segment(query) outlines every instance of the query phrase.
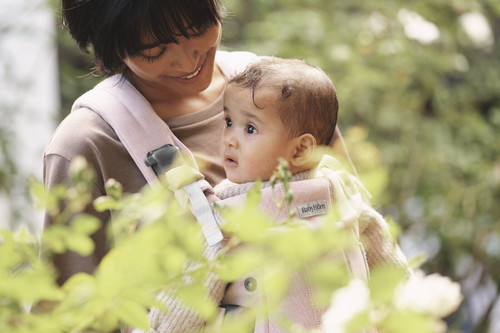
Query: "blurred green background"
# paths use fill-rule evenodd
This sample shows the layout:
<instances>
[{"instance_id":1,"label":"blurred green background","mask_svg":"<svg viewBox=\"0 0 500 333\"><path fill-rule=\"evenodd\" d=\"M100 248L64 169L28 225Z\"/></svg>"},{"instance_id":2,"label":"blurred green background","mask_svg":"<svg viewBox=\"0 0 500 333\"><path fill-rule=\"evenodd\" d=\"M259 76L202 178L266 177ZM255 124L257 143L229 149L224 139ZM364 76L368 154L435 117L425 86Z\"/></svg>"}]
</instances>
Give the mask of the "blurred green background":
<instances>
[{"instance_id":1,"label":"blurred green background","mask_svg":"<svg viewBox=\"0 0 500 333\"><path fill-rule=\"evenodd\" d=\"M423 251L428 258L423 267L428 273L439 272L461 282L466 300L460 312L450 319L450 332L500 332L500 327L489 319L500 318L498 291L500 277L500 89L500 1L426 0L414 1L270 0L250 1L227 0L226 4L231 14L225 25L223 47L233 50L240 49L253 51L258 54L300 58L320 67L330 75L337 89L340 102L339 124L359 173L374 196L374 204L384 215L392 217L401 228L400 243L410 259Z\"/></svg>"},{"instance_id":2,"label":"blurred green background","mask_svg":"<svg viewBox=\"0 0 500 333\"><path fill-rule=\"evenodd\" d=\"M438 272L462 283L465 301L460 311L449 319L449 332L500 332L500 299L498 293L500 278L500 78L500 0L420 0L416 1L304 0L223 0L229 14L224 24L222 49L251 51L261 55L299 58L319 67L329 74L336 86L340 102L339 124L358 172L372 194L375 207L400 227L399 242L410 259L423 253L428 257L422 267L429 273ZM56 14L61 104L58 121L68 113L75 98L98 82L99 78L89 76L92 58L83 55L63 29ZM8 190L8 172L1 172L0 190ZM7 154L1 161L3 171L13 167Z\"/></svg>"}]
</instances>

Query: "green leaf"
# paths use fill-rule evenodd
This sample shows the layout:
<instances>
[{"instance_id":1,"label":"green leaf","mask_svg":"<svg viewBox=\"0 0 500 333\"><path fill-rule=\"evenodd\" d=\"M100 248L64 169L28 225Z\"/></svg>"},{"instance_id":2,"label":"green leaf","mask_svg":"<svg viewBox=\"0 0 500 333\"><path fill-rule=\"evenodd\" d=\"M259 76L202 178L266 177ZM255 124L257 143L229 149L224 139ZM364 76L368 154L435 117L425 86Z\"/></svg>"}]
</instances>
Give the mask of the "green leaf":
<instances>
[{"instance_id":1,"label":"green leaf","mask_svg":"<svg viewBox=\"0 0 500 333\"><path fill-rule=\"evenodd\" d=\"M247 205L239 207L234 207L223 209L221 213L224 222L221 228L224 232L235 235L244 242L250 243L255 242L261 242L264 240L262 236L273 226L271 218L261 210L250 205Z\"/></svg>"},{"instance_id":2,"label":"green leaf","mask_svg":"<svg viewBox=\"0 0 500 333\"><path fill-rule=\"evenodd\" d=\"M388 303L392 300L395 288L403 281L406 279L405 275L398 267L394 266L382 266L375 269L371 271L369 286L370 292L372 296L372 301L376 304L381 304Z\"/></svg>"},{"instance_id":3,"label":"green leaf","mask_svg":"<svg viewBox=\"0 0 500 333\"><path fill-rule=\"evenodd\" d=\"M385 333L399 333L403 331L406 333L433 333L437 332L437 324L434 318L421 314L409 311L393 311L384 319L381 325L382 331Z\"/></svg>"},{"instance_id":4,"label":"green leaf","mask_svg":"<svg viewBox=\"0 0 500 333\"><path fill-rule=\"evenodd\" d=\"M68 234L69 238L65 239L65 244L68 249L77 253L83 256L89 256L94 250L95 246L93 240L88 236L73 232Z\"/></svg>"},{"instance_id":5,"label":"green leaf","mask_svg":"<svg viewBox=\"0 0 500 333\"><path fill-rule=\"evenodd\" d=\"M74 311L75 308L80 308L77 314L79 318L86 316L89 311L93 311L89 306L95 305L98 294L98 285L94 276L86 273L77 273L69 278L62 287L63 292L65 292L65 297L57 306L54 312L58 314Z\"/></svg>"},{"instance_id":6,"label":"green leaf","mask_svg":"<svg viewBox=\"0 0 500 333\"><path fill-rule=\"evenodd\" d=\"M364 332L366 331L371 332L372 327L370 327L370 320L369 316L366 312L362 312L362 313L356 315L350 320L349 321L346 326L346 331L349 333L355 333Z\"/></svg>"},{"instance_id":7,"label":"green leaf","mask_svg":"<svg viewBox=\"0 0 500 333\"><path fill-rule=\"evenodd\" d=\"M187 255L182 249L176 246L166 246L159 254L162 259L160 262L161 267L163 267L165 271L170 273L175 276L176 275L180 275L184 270L186 266Z\"/></svg>"},{"instance_id":8,"label":"green leaf","mask_svg":"<svg viewBox=\"0 0 500 333\"><path fill-rule=\"evenodd\" d=\"M315 298L318 305L326 307L331 303L331 296L334 291L342 287L346 286L350 279L345 262L343 257L338 257L336 258L323 258L307 269L306 274L312 286L314 286Z\"/></svg>"},{"instance_id":9,"label":"green leaf","mask_svg":"<svg viewBox=\"0 0 500 333\"><path fill-rule=\"evenodd\" d=\"M322 249L318 246L314 231L306 226L302 225L288 225L271 229L267 241L273 252L283 260L285 260L296 265L302 264L312 260L319 255ZM295 246L290 246L291 243Z\"/></svg>"},{"instance_id":10,"label":"green leaf","mask_svg":"<svg viewBox=\"0 0 500 333\"><path fill-rule=\"evenodd\" d=\"M105 185L106 193L112 197L116 199L120 199L122 197L123 193L123 186L117 180L113 179L108 179L108 180Z\"/></svg>"},{"instance_id":11,"label":"green leaf","mask_svg":"<svg viewBox=\"0 0 500 333\"><path fill-rule=\"evenodd\" d=\"M112 197L106 196L102 196L97 198L93 201L94 208L99 212L102 212L108 210L116 210L120 208L121 208L121 202L116 199Z\"/></svg>"},{"instance_id":12,"label":"green leaf","mask_svg":"<svg viewBox=\"0 0 500 333\"><path fill-rule=\"evenodd\" d=\"M227 258L222 259L220 264L216 266L215 271L219 278L228 282L237 280L245 275L261 266L265 263L267 258L265 253L254 247L246 246L230 252Z\"/></svg>"},{"instance_id":13,"label":"green leaf","mask_svg":"<svg viewBox=\"0 0 500 333\"><path fill-rule=\"evenodd\" d=\"M100 220L95 217L91 215L85 214L79 214L75 216L71 222L71 230L74 232L87 235L90 235L97 231L101 225Z\"/></svg>"},{"instance_id":14,"label":"green leaf","mask_svg":"<svg viewBox=\"0 0 500 333\"><path fill-rule=\"evenodd\" d=\"M47 196L48 194L43 183L33 177L29 177L28 180L31 195L34 199L36 204L36 208L39 209L45 209L47 205Z\"/></svg>"},{"instance_id":15,"label":"green leaf","mask_svg":"<svg viewBox=\"0 0 500 333\"><path fill-rule=\"evenodd\" d=\"M118 302L114 308L114 312L118 317L121 321L127 325L135 328L146 329L150 326L148 318L148 312L145 307L138 303L131 300L125 300Z\"/></svg>"},{"instance_id":16,"label":"green leaf","mask_svg":"<svg viewBox=\"0 0 500 333\"><path fill-rule=\"evenodd\" d=\"M415 270L419 269L428 259L428 255L424 252L422 252L409 260L409 264L412 269Z\"/></svg>"},{"instance_id":17,"label":"green leaf","mask_svg":"<svg viewBox=\"0 0 500 333\"><path fill-rule=\"evenodd\" d=\"M66 251L67 245L66 247L67 241L70 237L71 233L68 227L64 225L54 224L44 230L42 237L42 245L44 249L50 252L58 253L62 253Z\"/></svg>"},{"instance_id":18,"label":"green leaf","mask_svg":"<svg viewBox=\"0 0 500 333\"><path fill-rule=\"evenodd\" d=\"M16 302L21 305L26 302L35 304L43 300L62 300L63 294L56 285L55 280L51 273L40 266L34 269L31 269L25 272L21 272L7 277L3 277L2 282L0 285L0 297L6 297Z\"/></svg>"},{"instance_id":19,"label":"green leaf","mask_svg":"<svg viewBox=\"0 0 500 333\"><path fill-rule=\"evenodd\" d=\"M175 294L178 299L183 303L192 308L200 317L204 319L208 319L214 315L217 311L217 304L211 299L207 298L207 287L200 283L186 285L186 284L181 286L177 289Z\"/></svg>"},{"instance_id":20,"label":"green leaf","mask_svg":"<svg viewBox=\"0 0 500 333\"><path fill-rule=\"evenodd\" d=\"M271 311L275 310L282 300L290 285L291 276L296 276L297 272L278 262L268 262L266 266L263 269L259 270L261 280L264 286L264 290L266 291L266 304L262 304L264 311Z\"/></svg>"}]
</instances>

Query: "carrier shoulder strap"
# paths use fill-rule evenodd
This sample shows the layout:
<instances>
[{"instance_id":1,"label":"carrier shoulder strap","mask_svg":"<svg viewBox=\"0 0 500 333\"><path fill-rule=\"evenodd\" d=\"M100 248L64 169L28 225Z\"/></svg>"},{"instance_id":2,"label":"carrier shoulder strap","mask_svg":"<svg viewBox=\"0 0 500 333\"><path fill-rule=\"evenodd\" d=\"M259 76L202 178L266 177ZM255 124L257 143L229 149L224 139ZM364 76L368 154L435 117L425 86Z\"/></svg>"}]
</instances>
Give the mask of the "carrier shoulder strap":
<instances>
[{"instance_id":1,"label":"carrier shoulder strap","mask_svg":"<svg viewBox=\"0 0 500 333\"><path fill-rule=\"evenodd\" d=\"M148 183L154 183L157 179L155 172L149 167L144 162L149 152L168 144L174 145L184 152L188 159L189 164L195 165L193 156L181 141L177 139L168 126L154 111L149 103L129 81L119 74L106 79L76 100L72 107L72 111L82 108L88 108L100 115L114 130L144 176ZM243 69L249 63L258 58L255 54L248 52L234 52L218 51L216 55L216 63L226 77L230 78Z\"/></svg>"},{"instance_id":2,"label":"carrier shoulder strap","mask_svg":"<svg viewBox=\"0 0 500 333\"><path fill-rule=\"evenodd\" d=\"M149 103L135 88L131 83L120 75L117 75L106 79L76 100L72 108L73 112L81 108L87 108L95 112L112 127L149 184L158 179L154 171L145 164L145 158L150 151L167 144L171 144L186 152L186 156L194 161L192 154L175 136L166 124L154 111Z\"/></svg>"},{"instance_id":3,"label":"carrier shoulder strap","mask_svg":"<svg viewBox=\"0 0 500 333\"><path fill-rule=\"evenodd\" d=\"M127 79L120 75L116 75L106 79L76 100L72 108L72 112L85 107L95 112L112 127L149 184L155 183L159 179L154 169L150 167L150 152L157 151L158 148L170 145L179 149L186 165L194 168L194 174L198 171L194 157L187 147L174 135L166 123L156 114L151 105ZM223 237L203 190L211 187L199 173L182 187L188 195L193 213L202 226L203 231L209 245L217 244ZM255 54L247 52L231 52L219 51L216 55L216 62L225 77L231 78L252 61L258 58Z\"/></svg>"}]
</instances>

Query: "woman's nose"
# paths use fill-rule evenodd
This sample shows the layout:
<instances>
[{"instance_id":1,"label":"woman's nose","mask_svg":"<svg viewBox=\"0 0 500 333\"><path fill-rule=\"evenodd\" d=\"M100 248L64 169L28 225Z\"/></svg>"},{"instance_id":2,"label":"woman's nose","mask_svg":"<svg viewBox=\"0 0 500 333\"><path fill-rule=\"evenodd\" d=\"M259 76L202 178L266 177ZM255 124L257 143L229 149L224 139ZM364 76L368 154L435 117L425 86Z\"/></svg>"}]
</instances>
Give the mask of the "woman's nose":
<instances>
[{"instance_id":1,"label":"woman's nose","mask_svg":"<svg viewBox=\"0 0 500 333\"><path fill-rule=\"evenodd\" d=\"M176 45L177 53L173 62L172 66L177 68L181 70L187 74L194 72L198 68L199 64L200 52L195 46L189 44L189 41Z\"/></svg>"}]
</instances>

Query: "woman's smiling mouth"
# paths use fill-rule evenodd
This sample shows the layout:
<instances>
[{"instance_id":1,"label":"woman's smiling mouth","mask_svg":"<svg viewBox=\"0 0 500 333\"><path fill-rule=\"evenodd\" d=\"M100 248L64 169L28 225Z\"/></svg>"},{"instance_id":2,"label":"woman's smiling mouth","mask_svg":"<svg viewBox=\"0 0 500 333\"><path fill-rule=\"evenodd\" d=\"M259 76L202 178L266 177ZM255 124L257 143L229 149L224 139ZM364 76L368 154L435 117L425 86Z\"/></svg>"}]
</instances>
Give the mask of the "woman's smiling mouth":
<instances>
[{"instance_id":1,"label":"woman's smiling mouth","mask_svg":"<svg viewBox=\"0 0 500 333\"><path fill-rule=\"evenodd\" d=\"M190 74L186 76L180 77L183 79L189 79L193 78L197 76L201 70L203 66L200 66L196 71L191 74Z\"/></svg>"}]
</instances>

